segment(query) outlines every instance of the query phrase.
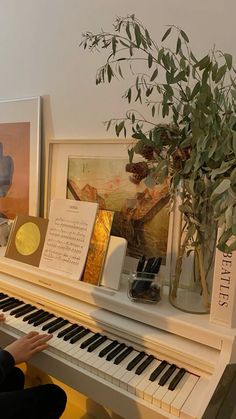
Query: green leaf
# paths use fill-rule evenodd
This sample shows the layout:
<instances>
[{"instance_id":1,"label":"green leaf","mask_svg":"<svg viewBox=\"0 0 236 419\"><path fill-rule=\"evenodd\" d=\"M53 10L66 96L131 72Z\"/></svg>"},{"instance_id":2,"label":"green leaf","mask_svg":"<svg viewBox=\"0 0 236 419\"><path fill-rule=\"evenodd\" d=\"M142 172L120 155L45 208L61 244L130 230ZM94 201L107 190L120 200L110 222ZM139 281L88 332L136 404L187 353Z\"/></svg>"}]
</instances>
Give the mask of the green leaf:
<instances>
[{"instance_id":1,"label":"green leaf","mask_svg":"<svg viewBox=\"0 0 236 419\"><path fill-rule=\"evenodd\" d=\"M190 99L190 100L194 100L192 99L196 96L200 89L200 82L197 82L194 87L191 94Z\"/></svg>"},{"instance_id":2,"label":"green leaf","mask_svg":"<svg viewBox=\"0 0 236 419\"><path fill-rule=\"evenodd\" d=\"M185 71L181 71L174 77L173 81L174 83L178 83L180 81L186 81L186 75Z\"/></svg>"},{"instance_id":3,"label":"green leaf","mask_svg":"<svg viewBox=\"0 0 236 419\"><path fill-rule=\"evenodd\" d=\"M219 69L215 78L215 83L219 83L219 81L223 78L221 77L225 76L227 68L227 65L222 65Z\"/></svg>"},{"instance_id":4,"label":"green leaf","mask_svg":"<svg viewBox=\"0 0 236 419\"><path fill-rule=\"evenodd\" d=\"M172 27L171 27L168 29L167 30L163 36L161 40L162 43L169 35L171 33Z\"/></svg>"},{"instance_id":5,"label":"green leaf","mask_svg":"<svg viewBox=\"0 0 236 419\"><path fill-rule=\"evenodd\" d=\"M151 110L152 114L152 117L156 116L155 115L155 109L156 111L155 105L153 105Z\"/></svg>"},{"instance_id":6,"label":"green leaf","mask_svg":"<svg viewBox=\"0 0 236 419\"><path fill-rule=\"evenodd\" d=\"M151 82L154 81L158 74L158 68L156 68L153 73L150 79Z\"/></svg>"},{"instance_id":7,"label":"green leaf","mask_svg":"<svg viewBox=\"0 0 236 419\"><path fill-rule=\"evenodd\" d=\"M123 128L124 130L124 121L122 121L118 124L116 124L115 128L116 136L119 137L119 135L122 130Z\"/></svg>"},{"instance_id":8,"label":"green leaf","mask_svg":"<svg viewBox=\"0 0 236 419\"><path fill-rule=\"evenodd\" d=\"M152 66L153 60L153 56L150 54L148 54L148 67L151 68Z\"/></svg>"},{"instance_id":9,"label":"green leaf","mask_svg":"<svg viewBox=\"0 0 236 419\"><path fill-rule=\"evenodd\" d=\"M132 38L130 30L129 21L126 26L126 32L129 39L131 40Z\"/></svg>"},{"instance_id":10,"label":"green leaf","mask_svg":"<svg viewBox=\"0 0 236 419\"><path fill-rule=\"evenodd\" d=\"M107 72L108 80L109 84L113 76L113 72L110 65L108 63L107 68Z\"/></svg>"},{"instance_id":11,"label":"green leaf","mask_svg":"<svg viewBox=\"0 0 236 419\"><path fill-rule=\"evenodd\" d=\"M232 67L232 55L227 53L224 54L224 55L227 66L230 71Z\"/></svg>"},{"instance_id":12,"label":"green leaf","mask_svg":"<svg viewBox=\"0 0 236 419\"><path fill-rule=\"evenodd\" d=\"M142 35L139 27L138 24L135 24L134 30L135 32L135 36L137 47L139 48L141 44L142 40Z\"/></svg>"},{"instance_id":13,"label":"green leaf","mask_svg":"<svg viewBox=\"0 0 236 419\"><path fill-rule=\"evenodd\" d=\"M198 66L200 70L204 69L208 64L209 66L210 61L210 57L207 55L201 59L196 66L197 68Z\"/></svg>"},{"instance_id":14,"label":"green leaf","mask_svg":"<svg viewBox=\"0 0 236 419\"><path fill-rule=\"evenodd\" d=\"M181 49L181 39L178 37L176 48L176 54L178 54Z\"/></svg>"},{"instance_id":15,"label":"green leaf","mask_svg":"<svg viewBox=\"0 0 236 419\"><path fill-rule=\"evenodd\" d=\"M180 33L183 39L188 43L189 41L189 39L186 33L182 30L180 30Z\"/></svg>"}]
</instances>

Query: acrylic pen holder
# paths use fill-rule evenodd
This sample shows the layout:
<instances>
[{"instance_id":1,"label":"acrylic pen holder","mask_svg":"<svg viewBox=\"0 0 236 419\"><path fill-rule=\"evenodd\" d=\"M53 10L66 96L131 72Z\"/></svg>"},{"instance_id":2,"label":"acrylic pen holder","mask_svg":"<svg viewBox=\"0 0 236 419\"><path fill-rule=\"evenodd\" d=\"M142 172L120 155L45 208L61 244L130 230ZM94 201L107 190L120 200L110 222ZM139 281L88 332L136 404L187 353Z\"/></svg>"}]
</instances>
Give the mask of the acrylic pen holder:
<instances>
[{"instance_id":1,"label":"acrylic pen holder","mask_svg":"<svg viewBox=\"0 0 236 419\"><path fill-rule=\"evenodd\" d=\"M134 272L129 274L128 281L128 295L129 299L135 302L148 303L152 303L150 304L156 303L161 300L162 292L162 288L161 279L156 275L152 273L140 272Z\"/></svg>"}]
</instances>

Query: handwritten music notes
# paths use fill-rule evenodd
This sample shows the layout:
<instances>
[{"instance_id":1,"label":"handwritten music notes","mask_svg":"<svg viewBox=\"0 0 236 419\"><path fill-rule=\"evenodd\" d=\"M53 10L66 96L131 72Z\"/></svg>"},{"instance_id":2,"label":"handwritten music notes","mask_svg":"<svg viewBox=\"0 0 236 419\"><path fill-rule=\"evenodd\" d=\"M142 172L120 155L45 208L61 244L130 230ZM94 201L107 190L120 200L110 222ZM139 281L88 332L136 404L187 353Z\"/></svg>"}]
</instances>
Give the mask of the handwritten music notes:
<instances>
[{"instance_id":1,"label":"handwritten music notes","mask_svg":"<svg viewBox=\"0 0 236 419\"><path fill-rule=\"evenodd\" d=\"M48 226L43 250L39 267L41 269L61 274L73 279L80 279L82 275L88 252L91 237L93 230L96 215L98 207L97 203L86 202L64 199L54 199L51 203Z\"/></svg>"}]
</instances>

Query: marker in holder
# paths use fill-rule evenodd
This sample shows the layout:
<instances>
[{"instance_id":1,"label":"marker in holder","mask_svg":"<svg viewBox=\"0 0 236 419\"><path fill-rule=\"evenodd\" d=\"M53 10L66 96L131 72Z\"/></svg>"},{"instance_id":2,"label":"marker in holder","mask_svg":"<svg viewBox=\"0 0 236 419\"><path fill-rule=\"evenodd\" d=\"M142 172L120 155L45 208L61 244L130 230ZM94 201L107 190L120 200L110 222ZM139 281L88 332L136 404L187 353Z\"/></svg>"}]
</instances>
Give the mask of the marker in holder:
<instances>
[{"instance_id":1,"label":"marker in holder","mask_svg":"<svg viewBox=\"0 0 236 419\"><path fill-rule=\"evenodd\" d=\"M128 280L129 284L128 289L128 296L131 300L135 302L150 303L156 303L161 300L162 288L161 281L159 277L153 273L143 272L134 272L130 274Z\"/></svg>"}]
</instances>

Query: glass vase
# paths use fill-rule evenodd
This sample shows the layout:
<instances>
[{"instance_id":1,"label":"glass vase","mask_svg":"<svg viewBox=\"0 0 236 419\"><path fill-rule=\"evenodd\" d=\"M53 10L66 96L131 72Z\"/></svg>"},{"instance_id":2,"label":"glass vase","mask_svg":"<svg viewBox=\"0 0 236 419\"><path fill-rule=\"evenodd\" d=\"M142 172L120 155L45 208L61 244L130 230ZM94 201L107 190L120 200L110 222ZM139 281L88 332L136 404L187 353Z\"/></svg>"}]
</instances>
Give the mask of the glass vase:
<instances>
[{"instance_id":1,"label":"glass vase","mask_svg":"<svg viewBox=\"0 0 236 419\"><path fill-rule=\"evenodd\" d=\"M185 238L188 232L187 230L181 232L177 225L181 225L180 220L174 223L174 227L172 243L170 278L169 299L171 304L175 307L186 312L200 314L205 314L210 312L210 305L213 279L217 229L214 222L208 230L208 236L204 241L204 234L201 235L200 243L196 238L192 240L192 244L188 241L187 246Z\"/></svg>"}]
</instances>

